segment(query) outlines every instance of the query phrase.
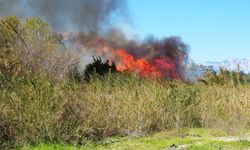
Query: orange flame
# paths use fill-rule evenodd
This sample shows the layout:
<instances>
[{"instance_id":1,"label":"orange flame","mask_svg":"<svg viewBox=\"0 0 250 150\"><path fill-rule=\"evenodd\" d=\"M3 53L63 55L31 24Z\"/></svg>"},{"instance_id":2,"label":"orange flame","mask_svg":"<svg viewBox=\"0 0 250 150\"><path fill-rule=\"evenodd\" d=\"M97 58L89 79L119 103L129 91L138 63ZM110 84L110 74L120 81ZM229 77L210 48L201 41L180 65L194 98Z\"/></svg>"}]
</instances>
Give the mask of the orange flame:
<instances>
[{"instance_id":1,"label":"orange flame","mask_svg":"<svg viewBox=\"0 0 250 150\"><path fill-rule=\"evenodd\" d=\"M136 58L122 49L119 50L115 52L118 58L119 58L119 62L117 65L117 70L122 72L126 71L131 72L135 72L141 75L142 76L149 78L152 77L162 78L166 77L170 77L176 79L178 78L175 65L171 59L165 58L158 58L150 62L143 58L136 59Z\"/></svg>"},{"instance_id":2,"label":"orange flame","mask_svg":"<svg viewBox=\"0 0 250 150\"><path fill-rule=\"evenodd\" d=\"M165 38L157 42L149 43L137 43L134 40L131 44L133 45L127 45L131 43L123 39L119 39L117 40L105 38L94 34L86 35L82 33L80 33L73 35L67 35L66 41L70 41L70 49L74 49L78 51L89 52L92 54L103 57L105 59L109 59L109 65L112 66L114 61L116 66L116 70L122 72L134 72L142 76L149 78L154 77L162 79L176 79L185 80L184 67L185 69L185 59L187 55L187 51L188 46L183 43L179 37L173 37ZM128 50L133 51L134 55L128 53L126 47L130 48ZM137 58L139 52L142 52L141 57ZM122 48L117 50L117 47Z\"/></svg>"}]
</instances>

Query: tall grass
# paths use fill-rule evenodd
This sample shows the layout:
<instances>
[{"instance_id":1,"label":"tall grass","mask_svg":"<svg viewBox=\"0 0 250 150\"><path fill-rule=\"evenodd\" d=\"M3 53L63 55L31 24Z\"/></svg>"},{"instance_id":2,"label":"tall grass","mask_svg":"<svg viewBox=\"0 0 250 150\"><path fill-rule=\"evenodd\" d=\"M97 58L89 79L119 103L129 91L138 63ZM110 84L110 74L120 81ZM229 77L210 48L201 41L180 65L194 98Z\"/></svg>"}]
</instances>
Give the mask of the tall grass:
<instances>
[{"instance_id":1,"label":"tall grass","mask_svg":"<svg viewBox=\"0 0 250 150\"><path fill-rule=\"evenodd\" d=\"M10 81L6 81L1 75L0 104L1 111L0 116L0 139L2 148L12 145L18 146L28 144L33 144L43 142L70 142L84 144L86 140L97 140L111 136L143 136L160 130L188 127L193 127L216 128L232 131L239 129L249 128L250 122L250 117L249 113L250 107L249 103L250 97L250 85L241 85L235 86L214 84L216 85L206 85L201 83L193 84L189 84L176 81L161 81L144 79L134 76L120 75L112 75L102 78L93 78L90 83L80 83L69 81L56 81L46 75L28 75L14 78Z\"/></svg>"}]
</instances>

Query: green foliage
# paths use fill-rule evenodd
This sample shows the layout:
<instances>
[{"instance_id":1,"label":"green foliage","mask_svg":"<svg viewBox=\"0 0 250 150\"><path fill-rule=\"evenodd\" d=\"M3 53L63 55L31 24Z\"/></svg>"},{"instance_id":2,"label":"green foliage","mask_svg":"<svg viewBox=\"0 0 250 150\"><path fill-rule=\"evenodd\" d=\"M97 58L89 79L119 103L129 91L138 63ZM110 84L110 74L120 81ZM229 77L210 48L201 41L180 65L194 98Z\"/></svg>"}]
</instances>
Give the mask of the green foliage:
<instances>
[{"instance_id":1,"label":"green foliage","mask_svg":"<svg viewBox=\"0 0 250 150\"><path fill-rule=\"evenodd\" d=\"M22 66L21 68L20 60L15 52L15 50L13 46L18 40L21 33L20 28L20 21L15 17L8 17L3 20L0 20L0 63L0 67L1 73L5 74L8 76L7 77L18 74L21 70Z\"/></svg>"},{"instance_id":2,"label":"green foliage","mask_svg":"<svg viewBox=\"0 0 250 150\"><path fill-rule=\"evenodd\" d=\"M42 20L38 18L30 18L32 19L28 19L23 26L24 37L26 42L28 43L32 42L33 44L29 46L33 46L38 47L35 49L41 49L44 51L42 52L48 51L49 54L56 50L60 43L62 39L63 38L52 31L52 30L47 23ZM30 49L33 47L29 47Z\"/></svg>"},{"instance_id":3,"label":"green foliage","mask_svg":"<svg viewBox=\"0 0 250 150\"><path fill-rule=\"evenodd\" d=\"M234 85L245 84L249 83L248 80L248 76L242 72L240 71L231 71L220 68L219 72L218 73L212 70L213 69L206 70L203 76L200 80L201 81L207 84L219 84L223 85L227 84Z\"/></svg>"},{"instance_id":4,"label":"green foliage","mask_svg":"<svg viewBox=\"0 0 250 150\"><path fill-rule=\"evenodd\" d=\"M7 46L10 45L14 43L17 38L18 35L16 34L20 34L20 23L19 19L13 16L14 17L7 17L3 20L1 20L0 25L0 30L1 36L0 38L1 48L5 47L9 47Z\"/></svg>"},{"instance_id":5,"label":"green foliage","mask_svg":"<svg viewBox=\"0 0 250 150\"><path fill-rule=\"evenodd\" d=\"M0 58L0 64L1 72L9 77L13 75L17 75L21 73L28 72L36 73L41 72L41 73L45 72L52 75L57 76L65 76L68 70L68 67L74 59L78 58L74 58L73 55L64 50L63 51L63 47L62 40L63 40L62 35L54 33L47 23L38 18L27 19L25 23L21 23L18 18L14 17L6 17L0 21L0 34L1 32L0 41L0 51L1 49Z\"/></svg>"}]
</instances>

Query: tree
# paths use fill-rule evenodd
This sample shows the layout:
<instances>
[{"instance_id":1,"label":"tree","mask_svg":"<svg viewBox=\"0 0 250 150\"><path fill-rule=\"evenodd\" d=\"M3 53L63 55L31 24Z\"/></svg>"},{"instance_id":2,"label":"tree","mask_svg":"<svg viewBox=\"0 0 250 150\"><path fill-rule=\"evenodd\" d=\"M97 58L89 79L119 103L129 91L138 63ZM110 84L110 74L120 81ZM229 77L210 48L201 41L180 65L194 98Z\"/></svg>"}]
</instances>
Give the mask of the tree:
<instances>
[{"instance_id":1,"label":"tree","mask_svg":"<svg viewBox=\"0 0 250 150\"><path fill-rule=\"evenodd\" d=\"M8 76L16 75L20 73L21 71L21 66L19 57L17 55L16 51L15 46L18 42L19 41L23 41L21 37L20 21L19 20L17 17L7 17L2 20L0 20L0 64L0 72L5 75Z\"/></svg>"},{"instance_id":2,"label":"tree","mask_svg":"<svg viewBox=\"0 0 250 150\"><path fill-rule=\"evenodd\" d=\"M0 41L0 50L1 48L0 57L0 62L1 72L5 72L9 75L19 73L23 71L32 73L45 72L52 75L57 76L65 76L71 63L76 59L72 54L67 52L64 48L62 35L58 34L51 29L47 23L40 19L35 17L27 20L23 25L18 18L13 16L5 18L0 21L0 34L1 32Z\"/></svg>"}]
</instances>

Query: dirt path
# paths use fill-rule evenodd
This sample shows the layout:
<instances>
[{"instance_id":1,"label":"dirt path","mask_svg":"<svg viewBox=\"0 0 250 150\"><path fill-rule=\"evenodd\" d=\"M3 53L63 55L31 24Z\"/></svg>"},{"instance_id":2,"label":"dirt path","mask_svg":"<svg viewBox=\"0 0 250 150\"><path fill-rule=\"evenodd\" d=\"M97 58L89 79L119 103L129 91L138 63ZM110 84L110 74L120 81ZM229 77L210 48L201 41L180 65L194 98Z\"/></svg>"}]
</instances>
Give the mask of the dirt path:
<instances>
[{"instance_id":1,"label":"dirt path","mask_svg":"<svg viewBox=\"0 0 250 150\"><path fill-rule=\"evenodd\" d=\"M227 136L229 137L225 137L209 138L208 140L216 141L227 142L234 142L245 141L249 141L250 143L250 136L239 137L235 136ZM189 147L193 145L201 145L204 143L200 142L194 142L196 143L188 144L181 145L175 146L175 145L170 148L165 149L167 150L188 150ZM250 150L250 148L248 149Z\"/></svg>"},{"instance_id":2,"label":"dirt path","mask_svg":"<svg viewBox=\"0 0 250 150\"><path fill-rule=\"evenodd\" d=\"M250 136L244 136L240 137L234 136L231 136L227 137L222 137L212 138L212 140L219 141L227 142L240 141L250 141Z\"/></svg>"}]
</instances>

